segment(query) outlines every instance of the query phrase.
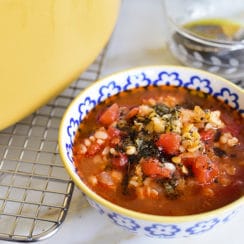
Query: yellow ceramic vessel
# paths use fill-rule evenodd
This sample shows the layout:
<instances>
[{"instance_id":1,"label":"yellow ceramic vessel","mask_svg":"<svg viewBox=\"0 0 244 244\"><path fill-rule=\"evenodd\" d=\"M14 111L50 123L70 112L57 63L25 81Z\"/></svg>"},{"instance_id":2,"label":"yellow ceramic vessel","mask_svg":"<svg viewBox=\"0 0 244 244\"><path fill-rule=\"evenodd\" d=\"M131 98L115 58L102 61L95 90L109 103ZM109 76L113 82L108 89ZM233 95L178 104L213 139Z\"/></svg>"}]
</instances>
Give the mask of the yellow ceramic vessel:
<instances>
[{"instance_id":1,"label":"yellow ceramic vessel","mask_svg":"<svg viewBox=\"0 0 244 244\"><path fill-rule=\"evenodd\" d=\"M107 42L115 25L119 10L120 0L0 0L0 80L1 84L0 91L0 130L16 122L36 109L47 102L50 98L56 95L60 92L83 71L88 67L100 52Z\"/></svg>"}]
</instances>

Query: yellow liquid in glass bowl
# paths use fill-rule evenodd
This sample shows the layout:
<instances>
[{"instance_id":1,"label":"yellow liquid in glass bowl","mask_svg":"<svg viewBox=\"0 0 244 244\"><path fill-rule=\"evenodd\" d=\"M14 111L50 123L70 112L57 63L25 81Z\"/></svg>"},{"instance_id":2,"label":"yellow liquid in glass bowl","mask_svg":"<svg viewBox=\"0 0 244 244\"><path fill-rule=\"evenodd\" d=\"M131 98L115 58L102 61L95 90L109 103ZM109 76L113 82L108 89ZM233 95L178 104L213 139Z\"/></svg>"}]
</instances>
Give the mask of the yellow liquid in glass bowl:
<instances>
[{"instance_id":1,"label":"yellow liquid in glass bowl","mask_svg":"<svg viewBox=\"0 0 244 244\"><path fill-rule=\"evenodd\" d=\"M170 41L170 48L175 57L179 59L184 64L209 71L225 77L225 78L233 80L238 80L243 78L244 72L244 28L241 24L233 22L227 19L201 19L186 24L181 27L174 30Z\"/></svg>"}]
</instances>

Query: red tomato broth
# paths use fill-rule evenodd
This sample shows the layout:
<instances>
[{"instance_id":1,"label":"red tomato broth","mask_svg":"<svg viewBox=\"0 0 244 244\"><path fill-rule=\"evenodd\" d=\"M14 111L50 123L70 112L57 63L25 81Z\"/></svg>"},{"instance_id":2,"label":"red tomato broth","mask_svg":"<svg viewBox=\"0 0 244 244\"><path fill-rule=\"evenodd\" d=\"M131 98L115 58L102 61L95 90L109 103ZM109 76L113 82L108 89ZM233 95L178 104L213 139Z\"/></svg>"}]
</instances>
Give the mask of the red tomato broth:
<instances>
[{"instance_id":1,"label":"red tomato broth","mask_svg":"<svg viewBox=\"0 0 244 244\"><path fill-rule=\"evenodd\" d=\"M99 195L108 200L123 207L140 212L158 215L174 216L195 214L219 208L239 198L244 195L244 150L243 119L238 112L211 96L198 92L180 88L163 86L157 87L137 88L111 97L95 107L82 122L76 135L73 147L74 162L81 178L87 185ZM177 132L165 131L154 140L160 154L163 150L165 162L159 162L163 165L158 166L158 162L147 155L139 162L131 164L129 159L137 156L135 152L131 155L126 153L133 153L134 147L125 149L121 144L118 152L110 149L117 147L126 133L116 125L118 118L123 115L125 120L132 121L138 115L138 107L142 104L154 104L159 103L166 103L168 108L193 109L195 105L201 107L199 114L203 111L221 111L220 119L227 122L222 128L199 129L196 135L201 144L197 152L182 151L183 138L179 144ZM100 141L93 136L95 131L107 133L107 138ZM138 166L140 172L144 170L140 180L134 176ZM234 145L229 146L225 143L220 143L220 140L234 141ZM176 143L171 148L168 142L171 138ZM151 164L142 166L145 159ZM202 126L206 126L199 120L196 124ZM184 141L187 148L190 140ZM105 156L106 148L110 150ZM169 138L164 142L161 138ZM109 114L107 121L105 114ZM236 144L234 138L239 139ZM134 182L133 177L139 180ZM205 112L206 118L209 112ZM134 168L130 172L129 167ZM91 145L86 142L87 138ZM181 161L179 166L177 160ZM164 167L161 171L159 167ZM131 173L128 177L127 172Z\"/></svg>"}]
</instances>

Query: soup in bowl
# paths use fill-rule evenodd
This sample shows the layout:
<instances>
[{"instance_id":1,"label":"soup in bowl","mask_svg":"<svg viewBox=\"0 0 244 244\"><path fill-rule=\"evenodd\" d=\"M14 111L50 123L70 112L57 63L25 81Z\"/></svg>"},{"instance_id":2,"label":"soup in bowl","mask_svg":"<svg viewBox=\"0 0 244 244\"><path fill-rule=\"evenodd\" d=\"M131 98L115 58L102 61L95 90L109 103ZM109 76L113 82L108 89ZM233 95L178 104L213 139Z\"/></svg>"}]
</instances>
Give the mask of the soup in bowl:
<instances>
[{"instance_id":1,"label":"soup in bowl","mask_svg":"<svg viewBox=\"0 0 244 244\"><path fill-rule=\"evenodd\" d=\"M90 204L115 224L131 231L153 237L163 238L186 237L205 232L230 220L240 210L244 203L244 173L243 150L244 143L243 126L243 90L222 78L200 70L190 68L173 66L148 66L124 71L99 80L81 92L69 106L62 120L59 133L59 147L61 156L67 171L76 184L86 196Z\"/></svg>"}]
</instances>

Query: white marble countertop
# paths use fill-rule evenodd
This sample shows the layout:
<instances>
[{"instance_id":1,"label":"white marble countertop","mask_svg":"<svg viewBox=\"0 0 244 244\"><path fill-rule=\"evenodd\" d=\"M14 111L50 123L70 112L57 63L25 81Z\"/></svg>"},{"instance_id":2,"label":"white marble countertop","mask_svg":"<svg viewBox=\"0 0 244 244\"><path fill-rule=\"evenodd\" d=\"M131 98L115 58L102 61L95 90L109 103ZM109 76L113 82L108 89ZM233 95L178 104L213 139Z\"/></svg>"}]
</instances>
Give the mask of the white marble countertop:
<instances>
[{"instance_id":1,"label":"white marble countertop","mask_svg":"<svg viewBox=\"0 0 244 244\"><path fill-rule=\"evenodd\" d=\"M124 0L121 8L120 15L115 30L111 39L105 59L103 64L101 77L113 72L132 67L155 64L180 64L171 55L167 49L166 42L166 26L164 22L162 0ZM49 238L40 242L44 244L56 243L87 244L113 244L117 243L124 244L164 243L173 244L179 243L184 244L207 244L217 243L226 244L239 244L244 243L244 236L242 232L244 224L244 211L230 223L226 223L222 228L202 235L197 237L184 239L170 239L166 240L154 239L138 236L123 230L112 224L106 219L89 206L79 190L75 189L68 214L64 222L57 232Z\"/></svg>"}]
</instances>

